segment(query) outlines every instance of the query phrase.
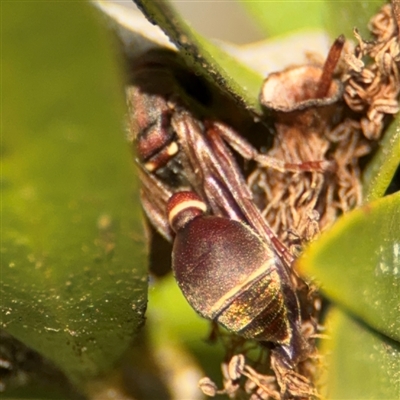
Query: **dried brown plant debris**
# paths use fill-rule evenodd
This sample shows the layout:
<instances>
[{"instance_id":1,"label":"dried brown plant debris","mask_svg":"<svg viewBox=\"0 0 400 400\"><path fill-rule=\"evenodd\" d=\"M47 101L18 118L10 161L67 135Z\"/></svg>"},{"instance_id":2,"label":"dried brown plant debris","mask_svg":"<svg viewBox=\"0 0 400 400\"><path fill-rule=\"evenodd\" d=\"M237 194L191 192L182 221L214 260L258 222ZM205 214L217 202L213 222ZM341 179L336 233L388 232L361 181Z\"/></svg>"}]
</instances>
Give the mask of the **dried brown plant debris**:
<instances>
[{"instance_id":1,"label":"dried brown plant debris","mask_svg":"<svg viewBox=\"0 0 400 400\"><path fill-rule=\"evenodd\" d=\"M264 365L260 362L249 361L244 354L236 354L226 362L222 364L223 384L223 388L219 390L215 383L208 377L202 378L198 384L203 393L210 397L218 395L225 395L233 399L266 400L281 400L284 392L289 398L308 399L318 399L320 396L310 380L300 373L287 369L277 357L271 356L271 365L273 371L259 372L266 363L264 359Z\"/></svg>"},{"instance_id":2,"label":"dried brown plant debris","mask_svg":"<svg viewBox=\"0 0 400 400\"><path fill-rule=\"evenodd\" d=\"M373 151L391 116L399 111L398 99L400 90L399 74L400 58L398 26L390 4L385 4L369 23L369 29L374 40L366 41L355 31L358 44L353 50L347 50L352 46L345 46L346 50L325 94L321 97L318 92L324 72L335 57L330 54L324 66L312 65L290 68L282 72L269 75L264 84L260 100L274 112L276 133L273 146L267 155L287 163L304 164L304 172L280 171L258 165L247 181L253 192L257 203L271 226L283 241L290 245L297 242L303 243L310 240L321 230L332 224L338 216L362 203L362 195L360 177L360 159ZM323 170L306 168L310 161L328 161L328 167Z\"/></svg>"},{"instance_id":3,"label":"dried brown plant debris","mask_svg":"<svg viewBox=\"0 0 400 400\"><path fill-rule=\"evenodd\" d=\"M356 30L354 32L358 45L354 54L347 55L348 71L343 77L345 84L344 99L351 110L363 114L360 119L362 133L368 140L378 140L382 132L384 124L384 117L388 114L394 114L399 111L398 98L400 90L399 71L400 55L397 24L394 17L392 8L390 4L385 4L377 15L372 18L369 24L369 28L375 40L368 42L362 39ZM367 64L364 60L368 58L373 61Z\"/></svg>"},{"instance_id":4,"label":"dried brown plant debris","mask_svg":"<svg viewBox=\"0 0 400 400\"><path fill-rule=\"evenodd\" d=\"M324 65L309 65L291 68L268 76L262 88L261 101L274 113L276 133L272 149L266 155L271 159L279 160L280 164L293 165L294 169L271 168L271 163L264 165L260 159L255 170L248 178L248 185L253 191L254 197L268 222L281 239L294 250L297 243L300 247L314 238L322 230L334 222L338 216L361 204L362 196L360 177L360 159L373 151L391 117L400 110L398 100L400 91L399 72L400 64L399 29L390 4L386 4L371 20L368 25L374 40L366 41L355 31L358 46L344 46L342 37L336 41ZM229 356L222 366L224 387L220 389L208 378L201 379L199 385L205 394L212 397L222 394L234 399L267 400L295 399L316 399L320 397L313 383L323 367L324 360L314 353L295 370L287 369L271 351L270 357L255 361L241 348L233 344L225 343ZM317 321L320 300L319 293L298 280L298 296L303 304L314 304L315 313L303 321L304 334L310 338L322 337ZM343 46L345 53L338 60ZM266 364L272 369L265 371Z\"/></svg>"},{"instance_id":5,"label":"dried brown plant debris","mask_svg":"<svg viewBox=\"0 0 400 400\"><path fill-rule=\"evenodd\" d=\"M206 396L213 397L219 395L238 400L261 400L320 399L318 391L313 381L320 376L324 361L318 354L316 350L294 368L289 368L283 359L266 343L261 343L254 341L250 341L221 330L215 325L212 332L213 340L220 340L226 350L225 360L221 365L223 381L222 388L208 377L202 378L199 382L199 387ZM309 322L305 322L302 329L305 338L312 340L316 336L315 332L320 328Z\"/></svg>"}]
</instances>

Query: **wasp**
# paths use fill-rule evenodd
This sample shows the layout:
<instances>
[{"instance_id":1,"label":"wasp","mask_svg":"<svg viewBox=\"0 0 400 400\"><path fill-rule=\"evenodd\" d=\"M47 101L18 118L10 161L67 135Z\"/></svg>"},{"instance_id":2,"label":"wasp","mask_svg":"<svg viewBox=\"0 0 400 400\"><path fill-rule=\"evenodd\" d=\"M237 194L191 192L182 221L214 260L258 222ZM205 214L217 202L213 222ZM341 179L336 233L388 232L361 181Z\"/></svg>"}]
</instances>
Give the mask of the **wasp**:
<instances>
[{"instance_id":1,"label":"wasp","mask_svg":"<svg viewBox=\"0 0 400 400\"><path fill-rule=\"evenodd\" d=\"M142 183L142 205L151 223L172 245L172 269L176 280L185 297L194 310L202 316L223 326L233 333L268 345L276 359L288 370L292 370L313 352L313 346L302 332L302 321L292 265L294 259L287 247L279 240L255 205L252 194L234 155L233 150L245 159L283 171L326 170L329 166L325 160L296 164L285 163L262 154L227 124L193 113L187 95L179 95L180 80L189 72L170 54L166 57L153 54L142 57L135 65L132 85L127 88L127 97L130 110L130 126L138 158L139 172ZM198 108L202 111L205 106L204 101Z\"/></svg>"}]
</instances>

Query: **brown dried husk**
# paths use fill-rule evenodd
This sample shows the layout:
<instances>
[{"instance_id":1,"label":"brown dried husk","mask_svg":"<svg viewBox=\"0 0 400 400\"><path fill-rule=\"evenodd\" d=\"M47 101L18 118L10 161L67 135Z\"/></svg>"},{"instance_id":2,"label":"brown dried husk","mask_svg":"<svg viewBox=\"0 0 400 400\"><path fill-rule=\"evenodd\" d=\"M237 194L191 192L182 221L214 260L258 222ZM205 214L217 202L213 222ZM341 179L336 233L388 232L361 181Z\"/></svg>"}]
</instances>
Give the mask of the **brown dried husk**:
<instances>
[{"instance_id":1,"label":"brown dried husk","mask_svg":"<svg viewBox=\"0 0 400 400\"><path fill-rule=\"evenodd\" d=\"M362 201L360 174L362 168L361 159L373 152L391 116L399 111L398 99L400 88L399 75L400 59L398 27L390 4L386 4L370 21L369 28L373 36L373 41L364 41L355 30L358 44L352 51L348 45L336 77L343 86L343 93L340 99L331 105L328 112L317 104L312 104L301 111L288 110L285 118L283 111L276 112L276 134L272 148L267 155L286 162L299 164L310 161L328 160L333 167L324 171L282 172L266 167L258 166L248 178L248 182L253 191L255 199L268 222L281 240L289 246L310 241L321 231L325 229L335 221L338 216L360 205ZM310 119L305 118L310 112L317 113L313 120L319 119L319 123L310 123ZM282 73L282 82L286 83L288 70ZM298 113L303 114L299 120Z\"/></svg>"}]
</instances>

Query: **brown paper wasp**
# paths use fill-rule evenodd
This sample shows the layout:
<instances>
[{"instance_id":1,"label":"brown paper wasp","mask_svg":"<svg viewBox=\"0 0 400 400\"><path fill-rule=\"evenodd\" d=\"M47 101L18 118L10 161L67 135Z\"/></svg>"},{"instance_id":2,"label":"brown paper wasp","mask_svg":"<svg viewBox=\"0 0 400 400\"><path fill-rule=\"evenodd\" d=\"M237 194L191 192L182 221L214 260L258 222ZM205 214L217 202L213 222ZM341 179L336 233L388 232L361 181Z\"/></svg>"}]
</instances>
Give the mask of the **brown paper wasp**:
<instances>
[{"instance_id":1,"label":"brown paper wasp","mask_svg":"<svg viewBox=\"0 0 400 400\"><path fill-rule=\"evenodd\" d=\"M200 315L222 325L235 334L268 344L277 360L289 371L312 353L313 347L303 334L300 308L295 286L296 279L291 268L293 257L284 244L278 239L256 207L251 193L231 149L245 159L283 171L324 170L331 167L326 160L313 160L300 164L288 164L262 154L226 124L206 117L199 117L192 111L186 94L178 96L180 81L191 74L170 54L149 53L134 64L133 83L126 91L130 110L130 128L137 151L140 177L142 182L142 204L151 223L168 240L173 242L172 269L177 282L187 300Z\"/></svg>"}]
</instances>

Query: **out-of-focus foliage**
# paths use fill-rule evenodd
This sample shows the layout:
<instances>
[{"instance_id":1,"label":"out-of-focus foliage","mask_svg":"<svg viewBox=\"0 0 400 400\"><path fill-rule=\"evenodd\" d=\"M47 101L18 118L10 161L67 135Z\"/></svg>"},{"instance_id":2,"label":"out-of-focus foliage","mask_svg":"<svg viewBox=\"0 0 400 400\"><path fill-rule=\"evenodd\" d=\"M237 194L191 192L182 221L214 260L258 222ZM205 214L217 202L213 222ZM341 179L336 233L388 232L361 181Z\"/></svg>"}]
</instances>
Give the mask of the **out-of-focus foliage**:
<instances>
[{"instance_id":1,"label":"out-of-focus foliage","mask_svg":"<svg viewBox=\"0 0 400 400\"><path fill-rule=\"evenodd\" d=\"M3 120L1 320L3 329L57 364L78 387L100 373L110 370L124 352L143 321L146 302L147 277L145 272L146 246L141 234L142 222L130 152L124 140L123 123L124 117L122 71L111 48L115 46L94 11L85 2L55 2L51 3L9 2L2 5L3 23L2 74ZM299 263L302 272L315 277L328 298L343 307L328 314L330 341L322 342L322 352L330 357L324 384L327 398L389 398L399 392L399 328L398 324L399 284L399 196L395 195L366 206L346 216L309 249ZM259 74L244 66L192 29L177 15L166 1L137 1L150 19L158 23L176 45L187 62L246 108L259 114L258 93L263 79ZM368 20L382 2L356 1L347 3L326 1L313 4L313 11L293 11L293 3L248 3L248 7L256 8L265 30L277 34L304 27L326 27L334 38L343 32L350 38L356 25L363 35ZM189 308L176 310L173 296L162 287L155 296L149 326L155 347L162 342L157 332L174 341L185 337L187 347L207 365L212 355L194 342L192 334L206 326L189 321ZM397 119L392 125L378 152L368 165L364 177L367 200L375 200L383 195L397 165L400 151L399 124ZM352 319L353 314L364 323L359 323ZM206 328L198 339L204 339ZM306 12L304 19L298 12Z\"/></svg>"},{"instance_id":2,"label":"out-of-focus foliage","mask_svg":"<svg viewBox=\"0 0 400 400\"><path fill-rule=\"evenodd\" d=\"M323 292L331 299L379 332L391 338L400 342L400 227L400 191L346 214L328 231L309 247L298 261L300 271L316 280Z\"/></svg>"},{"instance_id":3,"label":"out-of-focus foliage","mask_svg":"<svg viewBox=\"0 0 400 400\"><path fill-rule=\"evenodd\" d=\"M112 46L115 45L94 10L85 2L65 3L10 2L2 4L2 99L2 211L1 327L55 363L77 384L84 383L88 378L108 369L120 358L144 320L147 281L145 243L142 237L141 213L131 155L124 137L123 122L125 111L121 69Z\"/></svg>"}]
</instances>

